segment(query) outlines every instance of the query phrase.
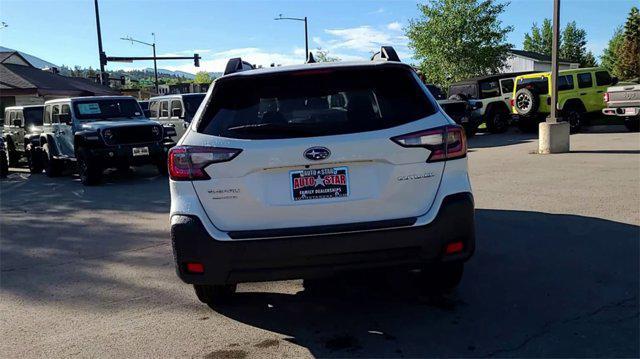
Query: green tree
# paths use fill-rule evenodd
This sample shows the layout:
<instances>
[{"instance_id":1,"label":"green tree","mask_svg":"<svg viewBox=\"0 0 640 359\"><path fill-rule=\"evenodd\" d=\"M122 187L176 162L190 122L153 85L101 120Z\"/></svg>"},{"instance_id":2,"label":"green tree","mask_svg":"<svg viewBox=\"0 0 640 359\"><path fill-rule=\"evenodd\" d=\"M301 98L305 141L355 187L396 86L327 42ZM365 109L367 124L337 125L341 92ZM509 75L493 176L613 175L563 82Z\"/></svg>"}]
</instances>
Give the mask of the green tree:
<instances>
[{"instance_id":1,"label":"green tree","mask_svg":"<svg viewBox=\"0 0 640 359\"><path fill-rule=\"evenodd\" d=\"M503 26L498 17L509 3L498 3L493 0L430 0L426 3L418 5L420 14L418 18L410 20L406 33L409 40L409 45L414 51L416 60L420 62L419 66L428 81L444 87L451 83L465 78L498 72L504 66L508 50L513 46L505 41L507 34L513 30L511 26Z\"/></svg>"},{"instance_id":2,"label":"green tree","mask_svg":"<svg viewBox=\"0 0 640 359\"><path fill-rule=\"evenodd\" d=\"M608 70L612 75L616 76L621 77L621 74L617 73L617 65L622 44L624 40L624 35L622 27L618 27L614 32L614 34L610 40L609 40L607 48L605 48L601 57L601 62L602 66Z\"/></svg>"},{"instance_id":3,"label":"green tree","mask_svg":"<svg viewBox=\"0 0 640 359\"><path fill-rule=\"evenodd\" d=\"M199 71L201 72L197 72L194 79L194 82L200 84L210 84L212 81L212 79L209 73L204 71Z\"/></svg>"},{"instance_id":4,"label":"green tree","mask_svg":"<svg viewBox=\"0 0 640 359\"><path fill-rule=\"evenodd\" d=\"M553 29L552 28L552 23L550 19L544 19L540 29L534 21L531 30L531 34L527 33L524 38L523 47L524 50L529 51L550 55L551 54Z\"/></svg>"},{"instance_id":5,"label":"green tree","mask_svg":"<svg viewBox=\"0 0 640 359\"><path fill-rule=\"evenodd\" d=\"M314 57L317 62L337 62L342 60L338 57L333 57L329 55L329 51L321 48L317 48L315 52Z\"/></svg>"},{"instance_id":6,"label":"green tree","mask_svg":"<svg viewBox=\"0 0 640 359\"><path fill-rule=\"evenodd\" d=\"M571 21L560 33L559 55L561 58L580 63L580 66L585 67L596 66L597 62L594 55L586 49L587 40L586 39L586 31L578 27L575 21ZM531 33L525 34L523 45L524 50L537 52L549 56L551 55L553 34L552 23L550 19L544 19L543 23L540 29L535 22L532 26Z\"/></svg>"},{"instance_id":7,"label":"green tree","mask_svg":"<svg viewBox=\"0 0 640 359\"><path fill-rule=\"evenodd\" d=\"M640 12L637 7L633 7L630 12L624 27L624 38L619 53L619 57L616 66L617 70L614 72L618 73L621 78L628 79L640 77Z\"/></svg>"}]
</instances>

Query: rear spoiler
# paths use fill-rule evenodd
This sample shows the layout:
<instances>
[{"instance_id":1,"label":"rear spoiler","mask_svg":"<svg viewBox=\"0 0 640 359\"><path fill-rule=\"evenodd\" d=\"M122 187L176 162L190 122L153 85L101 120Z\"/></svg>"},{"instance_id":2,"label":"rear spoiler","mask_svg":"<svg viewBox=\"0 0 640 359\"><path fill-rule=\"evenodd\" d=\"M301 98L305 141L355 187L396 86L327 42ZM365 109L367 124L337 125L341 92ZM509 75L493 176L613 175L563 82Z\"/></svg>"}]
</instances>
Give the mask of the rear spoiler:
<instances>
[{"instance_id":1,"label":"rear spoiler","mask_svg":"<svg viewBox=\"0 0 640 359\"><path fill-rule=\"evenodd\" d=\"M382 46L380 51L373 54L372 58L370 59L373 61L388 61L401 62L400 58L395 50L392 46Z\"/></svg>"},{"instance_id":2,"label":"rear spoiler","mask_svg":"<svg viewBox=\"0 0 640 359\"><path fill-rule=\"evenodd\" d=\"M252 70L256 68L255 66L245 61L238 57L230 59L227 64L223 75L227 75L243 71ZM401 62L400 58L395 50L392 46L382 46L379 52L377 52L372 56L371 61L386 61ZM317 63L312 52L309 52L307 57L305 63Z\"/></svg>"}]
</instances>

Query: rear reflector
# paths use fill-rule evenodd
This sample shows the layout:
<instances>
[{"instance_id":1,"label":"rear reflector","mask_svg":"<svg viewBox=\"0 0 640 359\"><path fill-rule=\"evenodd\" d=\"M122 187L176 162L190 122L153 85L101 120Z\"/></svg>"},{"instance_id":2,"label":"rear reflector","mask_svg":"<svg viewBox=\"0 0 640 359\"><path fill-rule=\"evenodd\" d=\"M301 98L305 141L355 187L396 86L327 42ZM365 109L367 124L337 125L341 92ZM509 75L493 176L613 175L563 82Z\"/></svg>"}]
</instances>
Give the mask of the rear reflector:
<instances>
[{"instance_id":1,"label":"rear reflector","mask_svg":"<svg viewBox=\"0 0 640 359\"><path fill-rule=\"evenodd\" d=\"M445 251L446 254L452 254L457 253L462 251L464 246L463 247L463 242L454 242L448 244Z\"/></svg>"},{"instance_id":2,"label":"rear reflector","mask_svg":"<svg viewBox=\"0 0 640 359\"><path fill-rule=\"evenodd\" d=\"M466 136L462 127L455 125L448 125L443 127L411 133L391 138L391 140L404 147L422 147L430 150L432 152L426 162L432 162L455 159L465 157L467 152L467 145Z\"/></svg>"},{"instance_id":3,"label":"rear reflector","mask_svg":"<svg viewBox=\"0 0 640 359\"><path fill-rule=\"evenodd\" d=\"M610 96L608 92L605 92L603 96L604 102L609 102L609 100Z\"/></svg>"},{"instance_id":4,"label":"rear reflector","mask_svg":"<svg viewBox=\"0 0 640 359\"><path fill-rule=\"evenodd\" d=\"M171 179L176 181L193 180L205 180L210 179L204 169L211 164L229 161L235 158L242 150L216 147L188 146L177 146L170 149L168 158L169 174Z\"/></svg>"},{"instance_id":5,"label":"rear reflector","mask_svg":"<svg viewBox=\"0 0 640 359\"><path fill-rule=\"evenodd\" d=\"M510 103L511 107L515 107L515 101L512 97L510 100Z\"/></svg>"},{"instance_id":6,"label":"rear reflector","mask_svg":"<svg viewBox=\"0 0 640 359\"><path fill-rule=\"evenodd\" d=\"M186 264L186 270L188 271L186 272L199 274L204 273L204 265L201 263L193 262L189 262L187 263Z\"/></svg>"}]
</instances>

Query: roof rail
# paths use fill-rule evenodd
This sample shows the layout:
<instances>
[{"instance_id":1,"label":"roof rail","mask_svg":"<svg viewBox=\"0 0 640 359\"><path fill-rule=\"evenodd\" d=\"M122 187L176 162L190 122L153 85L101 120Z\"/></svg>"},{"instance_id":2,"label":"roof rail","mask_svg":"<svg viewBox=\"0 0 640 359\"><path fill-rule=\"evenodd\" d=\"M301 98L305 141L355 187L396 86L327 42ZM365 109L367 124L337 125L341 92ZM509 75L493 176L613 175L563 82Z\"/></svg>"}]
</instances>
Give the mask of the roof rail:
<instances>
[{"instance_id":1,"label":"roof rail","mask_svg":"<svg viewBox=\"0 0 640 359\"><path fill-rule=\"evenodd\" d=\"M316 63L316 61L314 57L312 52L310 52L309 51L308 56L306 60L306 63Z\"/></svg>"},{"instance_id":2,"label":"roof rail","mask_svg":"<svg viewBox=\"0 0 640 359\"><path fill-rule=\"evenodd\" d=\"M223 75L226 75L238 72L249 70L251 70L255 68L254 66L238 57L239 58L233 58L229 60L227 64L224 72Z\"/></svg>"},{"instance_id":3,"label":"roof rail","mask_svg":"<svg viewBox=\"0 0 640 359\"><path fill-rule=\"evenodd\" d=\"M380 51L373 54L371 60L374 61L380 60L400 62L401 61L397 53L393 47L391 46L382 46Z\"/></svg>"}]
</instances>

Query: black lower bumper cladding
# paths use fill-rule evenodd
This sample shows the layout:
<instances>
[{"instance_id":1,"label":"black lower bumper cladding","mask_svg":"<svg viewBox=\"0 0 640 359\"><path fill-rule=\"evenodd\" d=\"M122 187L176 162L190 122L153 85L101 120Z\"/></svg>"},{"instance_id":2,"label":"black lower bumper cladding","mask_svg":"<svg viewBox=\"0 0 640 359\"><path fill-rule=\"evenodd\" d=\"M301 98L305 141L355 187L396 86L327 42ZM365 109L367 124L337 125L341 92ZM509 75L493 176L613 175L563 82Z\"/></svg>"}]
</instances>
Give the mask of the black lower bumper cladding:
<instances>
[{"instance_id":1,"label":"black lower bumper cladding","mask_svg":"<svg viewBox=\"0 0 640 359\"><path fill-rule=\"evenodd\" d=\"M448 261L465 261L471 257L475 249L474 208L473 196L469 193L459 193L445 198L436 218L429 225L387 229L375 228L363 230L362 223L354 224L354 231L350 232L346 225L340 225L343 233L335 234L320 233L269 239L219 241L209 235L198 218L194 216L174 215L171 221L171 235L177 274L184 282L192 284L219 284L314 277L336 273L342 271L381 267L418 267L424 264ZM450 255L444 255L446 245L453 242L463 242L463 251ZM201 263L204 267L204 273L193 274L186 271L186 263ZM283 230L266 230L265 234L287 233ZM251 231L253 235L259 232Z\"/></svg>"}]
</instances>

